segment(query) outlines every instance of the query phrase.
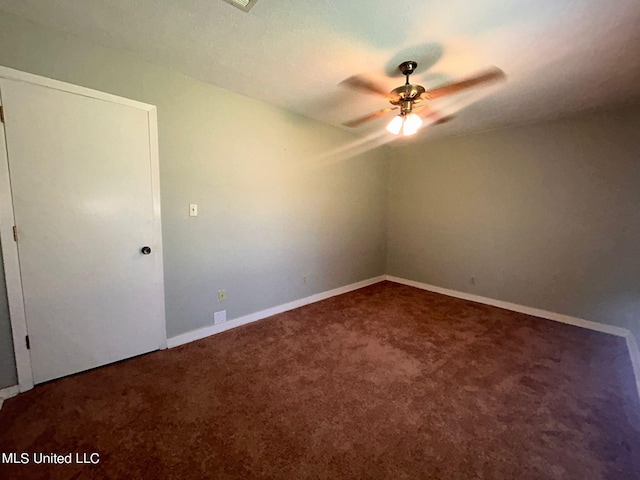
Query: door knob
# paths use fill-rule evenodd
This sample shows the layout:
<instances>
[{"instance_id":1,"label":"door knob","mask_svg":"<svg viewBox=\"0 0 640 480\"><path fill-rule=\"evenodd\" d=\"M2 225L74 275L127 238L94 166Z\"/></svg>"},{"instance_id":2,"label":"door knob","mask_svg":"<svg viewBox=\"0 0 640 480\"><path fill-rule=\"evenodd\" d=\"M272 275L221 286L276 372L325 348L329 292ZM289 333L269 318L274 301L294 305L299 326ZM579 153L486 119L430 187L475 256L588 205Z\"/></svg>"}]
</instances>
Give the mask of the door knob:
<instances>
[{"instance_id":1,"label":"door knob","mask_svg":"<svg viewBox=\"0 0 640 480\"><path fill-rule=\"evenodd\" d=\"M151 248L148 246L144 246L143 248L142 246L141 253L144 255L149 255L151 252Z\"/></svg>"}]
</instances>

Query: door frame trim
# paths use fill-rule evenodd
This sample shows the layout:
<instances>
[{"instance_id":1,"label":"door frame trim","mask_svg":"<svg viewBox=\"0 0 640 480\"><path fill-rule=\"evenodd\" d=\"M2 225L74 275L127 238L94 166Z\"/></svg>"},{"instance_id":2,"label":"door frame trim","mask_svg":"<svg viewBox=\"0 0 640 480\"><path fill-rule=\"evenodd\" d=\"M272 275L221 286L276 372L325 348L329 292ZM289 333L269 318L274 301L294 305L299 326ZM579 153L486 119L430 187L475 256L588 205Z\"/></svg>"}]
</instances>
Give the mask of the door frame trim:
<instances>
[{"instance_id":1,"label":"door frame trim","mask_svg":"<svg viewBox=\"0 0 640 480\"><path fill-rule=\"evenodd\" d=\"M21 393L34 387L30 353L26 346L27 327L17 244L13 238L13 228L15 224L5 132L3 125L0 134L0 239L2 246L9 311L19 388ZM160 185L157 110L156 106L37 75L24 72L6 67L0 65L0 79L7 79L24 82L135 108L147 112L149 131L149 141L153 214L153 242L155 266L158 277L158 292L159 302L157 315L162 319L162 338L159 348L163 349L167 347L164 288L161 215L160 202ZM5 112L5 122L10 120L10 113ZM2 101L0 91L0 106Z\"/></svg>"},{"instance_id":2,"label":"door frame trim","mask_svg":"<svg viewBox=\"0 0 640 480\"><path fill-rule=\"evenodd\" d=\"M2 248L7 297L15 360L19 388L21 392L31 389L34 385L32 374L30 354L26 346L26 340L27 330L21 278L17 245L13 237L13 228L15 224L11 189L6 141L3 126L0 138L0 240ZM0 94L0 105L2 100Z\"/></svg>"}]
</instances>

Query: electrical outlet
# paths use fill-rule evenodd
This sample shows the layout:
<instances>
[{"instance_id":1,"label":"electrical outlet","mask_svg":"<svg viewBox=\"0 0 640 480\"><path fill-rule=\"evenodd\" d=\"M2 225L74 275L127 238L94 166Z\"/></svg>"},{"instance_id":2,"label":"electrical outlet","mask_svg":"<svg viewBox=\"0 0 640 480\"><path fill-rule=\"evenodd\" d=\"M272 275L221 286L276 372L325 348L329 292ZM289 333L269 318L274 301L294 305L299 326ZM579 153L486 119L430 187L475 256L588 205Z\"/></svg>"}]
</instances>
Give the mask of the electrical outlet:
<instances>
[{"instance_id":1,"label":"electrical outlet","mask_svg":"<svg viewBox=\"0 0 640 480\"><path fill-rule=\"evenodd\" d=\"M226 310L221 310L223 311L214 312L214 325L218 325L222 323L226 322Z\"/></svg>"},{"instance_id":2,"label":"electrical outlet","mask_svg":"<svg viewBox=\"0 0 640 480\"><path fill-rule=\"evenodd\" d=\"M220 302L225 301L227 297L226 292L224 289L222 290L218 290L218 299Z\"/></svg>"}]
</instances>

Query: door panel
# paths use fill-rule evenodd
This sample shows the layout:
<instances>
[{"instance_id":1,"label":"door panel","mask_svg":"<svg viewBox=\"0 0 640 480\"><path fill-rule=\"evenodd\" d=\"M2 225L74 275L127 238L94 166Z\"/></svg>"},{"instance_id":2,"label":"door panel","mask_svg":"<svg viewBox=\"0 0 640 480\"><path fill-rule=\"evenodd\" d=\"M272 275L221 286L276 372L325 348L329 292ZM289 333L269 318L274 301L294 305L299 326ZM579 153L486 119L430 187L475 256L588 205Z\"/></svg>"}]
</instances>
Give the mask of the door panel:
<instances>
[{"instance_id":1,"label":"door panel","mask_svg":"<svg viewBox=\"0 0 640 480\"><path fill-rule=\"evenodd\" d=\"M153 258L159 239L154 239L149 122L149 112L137 108L24 82L2 79L0 89L7 119L5 126L15 218L19 236L18 249L34 383L39 383L157 349L164 344L164 335L161 275ZM146 245L153 247L151 255L142 255L140 249Z\"/></svg>"}]
</instances>

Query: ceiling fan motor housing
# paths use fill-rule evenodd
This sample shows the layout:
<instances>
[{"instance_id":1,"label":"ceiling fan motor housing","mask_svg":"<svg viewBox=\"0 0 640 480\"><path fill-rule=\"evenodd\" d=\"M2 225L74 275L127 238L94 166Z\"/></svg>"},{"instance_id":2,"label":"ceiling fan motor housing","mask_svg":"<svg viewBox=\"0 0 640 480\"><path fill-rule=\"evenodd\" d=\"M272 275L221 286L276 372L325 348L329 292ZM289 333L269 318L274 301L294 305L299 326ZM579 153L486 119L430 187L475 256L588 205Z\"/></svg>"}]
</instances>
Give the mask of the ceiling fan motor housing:
<instances>
[{"instance_id":1,"label":"ceiling fan motor housing","mask_svg":"<svg viewBox=\"0 0 640 480\"><path fill-rule=\"evenodd\" d=\"M422 100L421 95L426 91L421 85L414 85L409 82L409 77L415 70L418 64L414 61L405 61L398 66L398 70L404 75L406 76L406 84L391 91L389 95L389 100L392 105L400 106L402 115L410 113L412 109L413 103L417 103Z\"/></svg>"},{"instance_id":2,"label":"ceiling fan motor housing","mask_svg":"<svg viewBox=\"0 0 640 480\"><path fill-rule=\"evenodd\" d=\"M426 91L422 86L418 85L407 84L391 91L389 100L391 104L400 106L402 115L407 114L411 112L414 103L419 103L424 99L420 96Z\"/></svg>"}]
</instances>

